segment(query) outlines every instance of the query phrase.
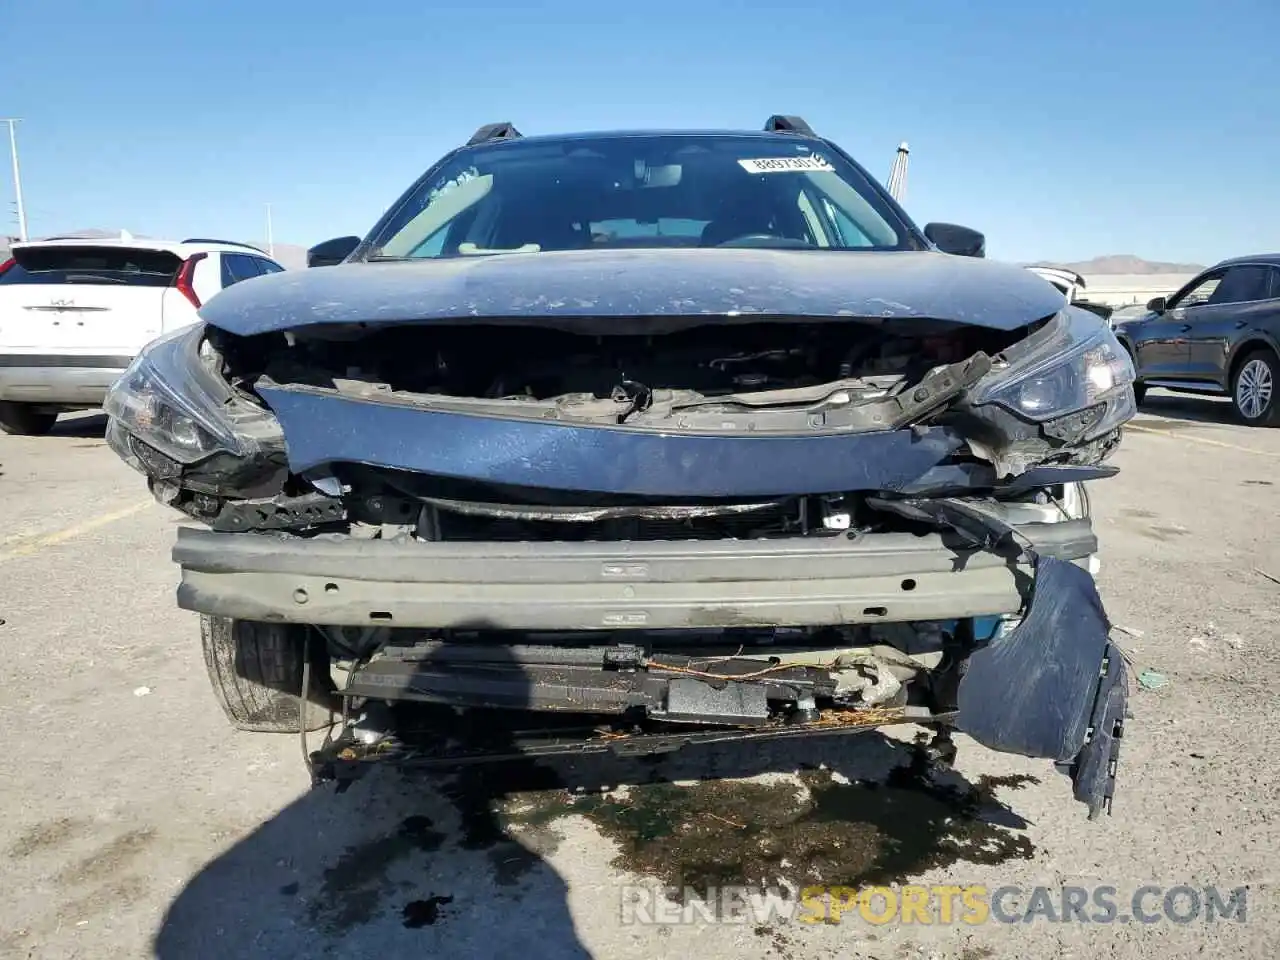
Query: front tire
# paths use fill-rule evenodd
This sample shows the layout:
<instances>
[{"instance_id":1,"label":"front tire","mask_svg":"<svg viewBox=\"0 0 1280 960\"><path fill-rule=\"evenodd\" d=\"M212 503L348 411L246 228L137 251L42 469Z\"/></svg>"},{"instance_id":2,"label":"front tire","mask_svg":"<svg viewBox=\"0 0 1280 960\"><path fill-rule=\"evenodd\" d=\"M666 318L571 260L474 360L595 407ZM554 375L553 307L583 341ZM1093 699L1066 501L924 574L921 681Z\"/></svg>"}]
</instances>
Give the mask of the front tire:
<instances>
[{"instance_id":1,"label":"front tire","mask_svg":"<svg viewBox=\"0 0 1280 960\"><path fill-rule=\"evenodd\" d=\"M32 405L10 401L0 401L0 430L11 435L38 436L48 434L57 420L57 413L42 411Z\"/></svg>"},{"instance_id":2,"label":"front tire","mask_svg":"<svg viewBox=\"0 0 1280 960\"><path fill-rule=\"evenodd\" d=\"M201 635L204 658L214 693L230 723L240 731L298 733L303 661L308 654L308 633L306 628L293 625L248 621L201 614ZM330 706L326 703L332 697L333 685L327 667L317 670L313 659L310 689L304 722L307 730L320 730L330 725Z\"/></svg>"},{"instance_id":3,"label":"front tire","mask_svg":"<svg viewBox=\"0 0 1280 960\"><path fill-rule=\"evenodd\" d=\"M1251 426L1270 427L1280 425L1280 406L1276 397L1277 382L1280 378L1280 363L1275 353L1268 349L1260 348L1250 352L1239 363L1232 379L1231 388L1231 399L1239 421Z\"/></svg>"}]
</instances>

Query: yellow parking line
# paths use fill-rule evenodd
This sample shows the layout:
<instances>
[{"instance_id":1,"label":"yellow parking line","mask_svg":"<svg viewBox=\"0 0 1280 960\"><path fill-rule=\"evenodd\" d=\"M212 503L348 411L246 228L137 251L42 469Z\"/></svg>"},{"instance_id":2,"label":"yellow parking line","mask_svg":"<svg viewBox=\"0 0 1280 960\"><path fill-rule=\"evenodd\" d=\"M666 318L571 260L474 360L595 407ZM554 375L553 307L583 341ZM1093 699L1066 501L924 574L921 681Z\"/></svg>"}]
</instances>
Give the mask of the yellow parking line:
<instances>
[{"instance_id":1,"label":"yellow parking line","mask_svg":"<svg viewBox=\"0 0 1280 960\"><path fill-rule=\"evenodd\" d=\"M1195 435L1148 428L1130 423L1126 425L1125 430L1169 438L1179 439L1188 441L1267 457L1280 458L1280 451L1268 451Z\"/></svg>"},{"instance_id":2,"label":"yellow parking line","mask_svg":"<svg viewBox=\"0 0 1280 960\"><path fill-rule=\"evenodd\" d=\"M137 503L132 506L98 516L64 529L31 538L21 545L8 551L0 552L0 563L30 555L44 548L54 546L98 528L139 513L155 501L149 499Z\"/></svg>"}]
</instances>

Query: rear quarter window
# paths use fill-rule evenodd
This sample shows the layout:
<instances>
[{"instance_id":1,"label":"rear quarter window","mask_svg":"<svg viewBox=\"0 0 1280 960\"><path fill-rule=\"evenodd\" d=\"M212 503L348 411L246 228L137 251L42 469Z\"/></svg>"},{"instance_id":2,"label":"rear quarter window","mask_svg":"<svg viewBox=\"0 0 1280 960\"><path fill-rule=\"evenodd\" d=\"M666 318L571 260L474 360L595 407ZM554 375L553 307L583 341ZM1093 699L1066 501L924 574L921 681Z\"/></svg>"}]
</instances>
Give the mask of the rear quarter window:
<instances>
[{"instance_id":1,"label":"rear quarter window","mask_svg":"<svg viewBox=\"0 0 1280 960\"><path fill-rule=\"evenodd\" d=\"M0 284L87 284L164 287L173 283L182 261L177 255L164 251L124 248L67 247L37 247L13 250L15 263L0 276Z\"/></svg>"},{"instance_id":2,"label":"rear quarter window","mask_svg":"<svg viewBox=\"0 0 1280 960\"><path fill-rule=\"evenodd\" d=\"M249 279L255 278L261 275L260 265L263 261L259 258L246 255L223 252L221 256L222 264L222 284L224 288Z\"/></svg>"}]
</instances>

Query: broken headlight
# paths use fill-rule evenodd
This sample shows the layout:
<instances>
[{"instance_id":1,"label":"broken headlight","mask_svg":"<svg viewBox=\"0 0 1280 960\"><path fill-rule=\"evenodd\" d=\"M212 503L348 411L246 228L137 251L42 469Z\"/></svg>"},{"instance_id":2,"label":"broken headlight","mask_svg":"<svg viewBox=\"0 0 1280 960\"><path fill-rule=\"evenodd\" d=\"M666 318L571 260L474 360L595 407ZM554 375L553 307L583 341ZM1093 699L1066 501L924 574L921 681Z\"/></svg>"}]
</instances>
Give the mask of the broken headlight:
<instances>
[{"instance_id":1,"label":"broken headlight","mask_svg":"<svg viewBox=\"0 0 1280 960\"><path fill-rule=\"evenodd\" d=\"M108 392L104 405L105 412L129 433L172 459L189 465L219 451L240 455L246 453L243 441L223 412L230 393L225 385L219 386L211 373L200 360L199 352L204 332L204 324L197 324L159 338L144 348Z\"/></svg>"},{"instance_id":2,"label":"broken headlight","mask_svg":"<svg viewBox=\"0 0 1280 960\"><path fill-rule=\"evenodd\" d=\"M1137 412L1133 390L1134 372L1130 358L1109 327L1088 311L1069 309L1062 312L1042 330L1005 354L1004 361L973 391L974 404L996 403L1046 428L1046 433L1074 443L1096 438L1127 422Z\"/></svg>"}]
</instances>

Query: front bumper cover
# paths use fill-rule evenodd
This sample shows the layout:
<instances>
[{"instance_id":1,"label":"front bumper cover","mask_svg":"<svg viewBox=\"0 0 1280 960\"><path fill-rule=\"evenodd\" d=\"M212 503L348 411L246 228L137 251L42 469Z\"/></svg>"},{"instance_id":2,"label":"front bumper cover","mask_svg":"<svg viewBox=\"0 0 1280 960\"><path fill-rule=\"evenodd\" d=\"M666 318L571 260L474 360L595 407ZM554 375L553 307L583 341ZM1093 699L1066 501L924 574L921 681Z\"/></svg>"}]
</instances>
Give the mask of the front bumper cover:
<instances>
[{"instance_id":1,"label":"front bumper cover","mask_svg":"<svg viewBox=\"0 0 1280 960\"><path fill-rule=\"evenodd\" d=\"M1128 680L1124 659L1109 639L1110 626L1092 578L1085 570L1051 557L1034 557L1036 578L1032 598L1022 622L1008 634L996 638L971 655L958 689L956 727L990 749L1052 760L1072 778L1075 798L1088 805L1091 820L1110 808L1123 723L1127 712Z\"/></svg>"}]
</instances>

